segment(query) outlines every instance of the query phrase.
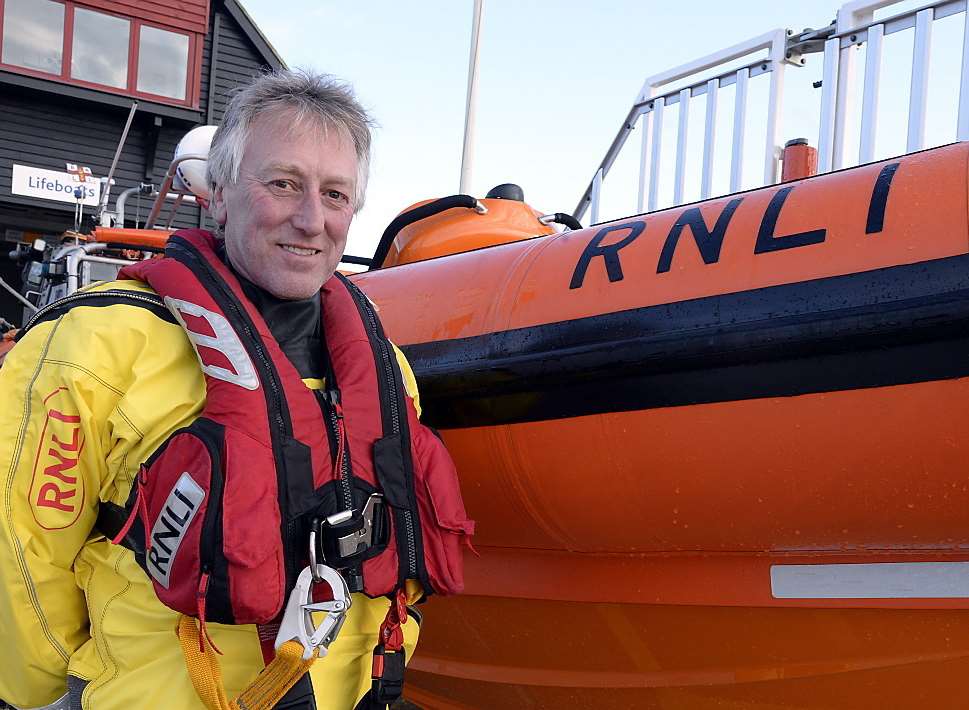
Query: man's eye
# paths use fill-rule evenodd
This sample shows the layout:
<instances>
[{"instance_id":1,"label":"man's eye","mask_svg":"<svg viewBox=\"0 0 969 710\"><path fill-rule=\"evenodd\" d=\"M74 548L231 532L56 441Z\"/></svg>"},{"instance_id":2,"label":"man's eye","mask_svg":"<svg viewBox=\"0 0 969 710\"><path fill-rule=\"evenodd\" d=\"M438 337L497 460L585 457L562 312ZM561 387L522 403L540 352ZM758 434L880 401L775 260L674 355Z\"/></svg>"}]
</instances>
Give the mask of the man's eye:
<instances>
[{"instance_id":1,"label":"man's eye","mask_svg":"<svg viewBox=\"0 0 969 710\"><path fill-rule=\"evenodd\" d=\"M280 192L287 192L297 190L296 184L292 180L284 179L276 179L268 181L268 186L275 191Z\"/></svg>"},{"instance_id":2,"label":"man's eye","mask_svg":"<svg viewBox=\"0 0 969 710\"><path fill-rule=\"evenodd\" d=\"M327 190L325 193L326 197L332 200L343 202L349 202L349 197L343 193L337 190Z\"/></svg>"}]
</instances>

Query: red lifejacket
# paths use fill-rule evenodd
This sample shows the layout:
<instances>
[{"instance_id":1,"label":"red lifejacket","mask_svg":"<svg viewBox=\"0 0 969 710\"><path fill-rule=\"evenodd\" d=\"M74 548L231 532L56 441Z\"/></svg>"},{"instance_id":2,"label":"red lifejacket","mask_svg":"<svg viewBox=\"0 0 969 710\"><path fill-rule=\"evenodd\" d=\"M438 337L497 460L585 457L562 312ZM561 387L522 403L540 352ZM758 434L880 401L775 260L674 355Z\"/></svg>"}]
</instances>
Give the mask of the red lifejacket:
<instances>
[{"instance_id":1,"label":"red lifejacket","mask_svg":"<svg viewBox=\"0 0 969 710\"><path fill-rule=\"evenodd\" d=\"M308 528L312 525L341 529L352 510L357 523L368 500L381 498L387 513L371 523L371 544L345 557L364 592L373 597L398 593L408 579L418 580L428 593L451 594L463 590L462 547L474 530L463 506L454 464L437 435L418 421L414 404L405 390L396 356L367 297L343 275L334 275L322 288L322 329L329 361L325 393L308 390L235 277L215 252L216 237L200 229L173 234L163 258L124 267L119 277L146 281L164 300L193 342L206 378L206 402L199 419L172 434L143 465L126 507L127 524L113 538L132 548L164 604L180 612L223 623L268 623L279 615L297 575L307 561Z\"/></svg>"}]
</instances>

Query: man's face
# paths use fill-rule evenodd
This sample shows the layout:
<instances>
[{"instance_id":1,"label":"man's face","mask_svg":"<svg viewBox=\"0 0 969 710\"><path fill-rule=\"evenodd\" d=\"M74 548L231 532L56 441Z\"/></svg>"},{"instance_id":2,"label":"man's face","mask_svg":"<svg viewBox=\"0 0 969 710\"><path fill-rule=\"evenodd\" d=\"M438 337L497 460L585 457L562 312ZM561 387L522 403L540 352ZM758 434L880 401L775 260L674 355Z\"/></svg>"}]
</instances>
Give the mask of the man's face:
<instances>
[{"instance_id":1,"label":"man's face","mask_svg":"<svg viewBox=\"0 0 969 710\"><path fill-rule=\"evenodd\" d=\"M291 112L260 115L252 124L236 184L217 187L213 196L214 216L224 228L227 255L233 267L250 281L281 299L303 299L312 296L334 272L343 254L354 209L352 202L357 174L357 159L351 140L340 130L325 131L316 124L294 125Z\"/></svg>"}]
</instances>

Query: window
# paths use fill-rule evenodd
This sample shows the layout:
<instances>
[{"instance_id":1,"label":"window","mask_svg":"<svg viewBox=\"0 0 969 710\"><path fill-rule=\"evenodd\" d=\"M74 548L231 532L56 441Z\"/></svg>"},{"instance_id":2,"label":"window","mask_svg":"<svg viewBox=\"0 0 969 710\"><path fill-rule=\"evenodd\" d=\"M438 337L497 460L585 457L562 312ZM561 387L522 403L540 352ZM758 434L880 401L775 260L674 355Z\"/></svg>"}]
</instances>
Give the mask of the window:
<instances>
[{"instance_id":1,"label":"window","mask_svg":"<svg viewBox=\"0 0 969 710\"><path fill-rule=\"evenodd\" d=\"M0 59L2 63L49 73L61 74L64 21L65 8L63 4L49 0L6 0L3 9L2 53Z\"/></svg>"},{"instance_id":2,"label":"window","mask_svg":"<svg viewBox=\"0 0 969 710\"><path fill-rule=\"evenodd\" d=\"M70 76L75 79L125 89L128 83L128 62L130 31L130 21L122 18L81 8L75 8L74 18Z\"/></svg>"},{"instance_id":3,"label":"window","mask_svg":"<svg viewBox=\"0 0 969 710\"><path fill-rule=\"evenodd\" d=\"M0 0L0 68L15 72L168 103L191 105L198 100L198 73L200 69L202 34L197 32L177 31L151 25L140 19L121 16L85 7L74 0Z\"/></svg>"},{"instance_id":4,"label":"window","mask_svg":"<svg viewBox=\"0 0 969 710\"><path fill-rule=\"evenodd\" d=\"M137 91L178 99L185 99L187 69L189 56L189 39L187 35L172 32L142 24L140 34Z\"/></svg>"}]
</instances>

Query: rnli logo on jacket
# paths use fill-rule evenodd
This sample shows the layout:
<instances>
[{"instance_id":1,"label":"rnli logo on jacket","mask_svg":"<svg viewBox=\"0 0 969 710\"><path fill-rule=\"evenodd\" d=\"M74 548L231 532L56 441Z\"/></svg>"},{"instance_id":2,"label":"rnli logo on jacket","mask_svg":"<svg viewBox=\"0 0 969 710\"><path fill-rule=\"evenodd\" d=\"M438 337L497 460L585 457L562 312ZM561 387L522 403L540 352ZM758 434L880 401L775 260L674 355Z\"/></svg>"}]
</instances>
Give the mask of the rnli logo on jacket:
<instances>
[{"instance_id":1,"label":"rnli logo on jacket","mask_svg":"<svg viewBox=\"0 0 969 710\"><path fill-rule=\"evenodd\" d=\"M158 584L167 589L169 588L171 571L177 554L192 521L200 508L206 492L192 479L188 472L184 472L169 495L158 518L152 528L150 536L150 546L147 553L147 564L149 573Z\"/></svg>"},{"instance_id":2,"label":"rnli logo on jacket","mask_svg":"<svg viewBox=\"0 0 969 710\"><path fill-rule=\"evenodd\" d=\"M46 416L35 457L29 496L32 513L38 525L47 530L57 530L69 527L77 521L83 508L85 492L78 464L84 443L79 412L66 394L66 388L60 387L45 398Z\"/></svg>"}]
</instances>

